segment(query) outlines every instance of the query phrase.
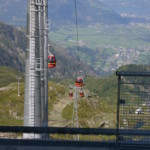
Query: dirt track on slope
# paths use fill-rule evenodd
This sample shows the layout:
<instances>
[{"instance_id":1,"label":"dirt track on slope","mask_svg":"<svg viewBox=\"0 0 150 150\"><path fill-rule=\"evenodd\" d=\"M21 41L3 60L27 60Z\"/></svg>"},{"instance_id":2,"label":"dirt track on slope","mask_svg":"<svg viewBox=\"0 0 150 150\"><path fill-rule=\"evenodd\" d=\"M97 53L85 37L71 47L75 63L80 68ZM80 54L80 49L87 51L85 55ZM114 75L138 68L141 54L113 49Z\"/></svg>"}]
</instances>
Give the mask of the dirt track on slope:
<instances>
[{"instance_id":1,"label":"dirt track on slope","mask_svg":"<svg viewBox=\"0 0 150 150\"><path fill-rule=\"evenodd\" d=\"M61 98L63 99L59 99L57 102L56 104L55 102L53 109L50 113L49 118L49 126L62 127L64 127L71 123L71 122L66 120L63 118L62 117L62 112L63 110L67 105L72 103L73 101L68 98Z\"/></svg>"}]
</instances>

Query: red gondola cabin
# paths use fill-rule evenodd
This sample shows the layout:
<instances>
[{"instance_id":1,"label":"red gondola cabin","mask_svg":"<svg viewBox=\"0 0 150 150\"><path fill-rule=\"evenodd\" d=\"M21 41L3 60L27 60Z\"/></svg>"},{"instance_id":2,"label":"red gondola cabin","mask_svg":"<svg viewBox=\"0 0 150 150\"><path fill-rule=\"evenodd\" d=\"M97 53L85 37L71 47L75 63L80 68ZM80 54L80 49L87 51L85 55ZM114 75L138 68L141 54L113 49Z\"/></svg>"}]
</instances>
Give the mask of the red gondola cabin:
<instances>
[{"instance_id":1,"label":"red gondola cabin","mask_svg":"<svg viewBox=\"0 0 150 150\"><path fill-rule=\"evenodd\" d=\"M56 60L54 55L48 55L48 68L54 68L56 65Z\"/></svg>"},{"instance_id":2,"label":"red gondola cabin","mask_svg":"<svg viewBox=\"0 0 150 150\"><path fill-rule=\"evenodd\" d=\"M85 84L83 84L83 79L80 77L78 77L75 81L75 86L77 87L81 87Z\"/></svg>"},{"instance_id":3,"label":"red gondola cabin","mask_svg":"<svg viewBox=\"0 0 150 150\"><path fill-rule=\"evenodd\" d=\"M84 97L84 92L82 91L80 91L79 95L80 97Z\"/></svg>"},{"instance_id":4,"label":"red gondola cabin","mask_svg":"<svg viewBox=\"0 0 150 150\"><path fill-rule=\"evenodd\" d=\"M72 98L73 96L73 92L69 92L69 98Z\"/></svg>"}]
</instances>

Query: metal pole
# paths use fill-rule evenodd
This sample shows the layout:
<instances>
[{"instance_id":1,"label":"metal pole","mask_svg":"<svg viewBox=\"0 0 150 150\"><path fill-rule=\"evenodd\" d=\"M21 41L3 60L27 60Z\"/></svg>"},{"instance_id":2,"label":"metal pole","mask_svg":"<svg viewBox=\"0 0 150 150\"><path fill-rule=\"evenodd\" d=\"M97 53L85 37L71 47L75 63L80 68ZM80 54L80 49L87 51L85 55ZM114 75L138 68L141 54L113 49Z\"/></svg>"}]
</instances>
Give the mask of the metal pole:
<instances>
[{"instance_id":1,"label":"metal pole","mask_svg":"<svg viewBox=\"0 0 150 150\"><path fill-rule=\"evenodd\" d=\"M18 96L20 96L20 86L19 88L20 84L19 79L18 80Z\"/></svg>"},{"instance_id":2,"label":"metal pole","mask_svg":"<svg viewBox=\"0 0 150 150\"><path fill-rule=\"evenodd\" d=\"M43 15L44 23L43 21L44 31L44 89L45 87L44 91L45 93L44 106L44 111L43 109L44 115L44 120L43 125L46 127L48 127L48 31L47 27L48 15L48 0L43 0L44 4L43 11ZM48 134L46 135L45 136L46 139L49 138L49 135Z\"/></svg>"},{"instance_id":3,"label":"metal pole","mask_svg":"<svg viewBox=\"0 0 150 150\"><path fill-rule=\"evenodd\" d=\"M41 4L42 3L41 7L39 4L39 42L40 58L40 68L41 70L40 74L41 82L40 80L41 90L41 125L44 126L43 124L44 122L44 111L43 113L44 107L44 102L45 98L44 93L45 95L44 88L44 52L43 37L44 32L43 27L43 22L44 24L43 19L43 9L44 5L42 0Z\"/></svg>"},{"instance_id":4,"label":"metal pole","mask_svg":"<svg viewBox=\"0 0 150 150\"><path fill-rule=\"evenodd\" d=\"M117 148L118 146L119 142L118 144L119 140L119 110L120 98L120 94L121 80L121 76L118 76L118 89L117 102L117 118L116 131L116 144Z\"/></svg>"},{"instance_id":5,"label":"metal pole","mask_svg":"<svg viewBox=\"0 0 150 150\"><path fill-rule=\"evenodd\" d=\"M17 78L18 80L18 98L20 95L20 82L21 78Z\"/></svg>"},{"instance_id":6,"label":"metal pole","mask_svg":"<svg viewBox=\"0 0 150 150\"><path fill-rule=\"evenodd\" d=\"M78 107L77 94L77 88L78 87L74 86L74 98L73 111L73 127L78 128L79 127L78 118ZM75 135L74 134L74 139L77 140L79 140L79 134Z\"/></svg>"},{"instance_id":7,"label":"metal pole","mask_svg":"<svg viewBox=\"0 0 150 150\"><path fill-rule=\"evenodd\" d=\"M36 62L35 69L35 85L34 89L35 87L34 103L34 126L42 127L41 126L41 111L38 110L41 110L41 86L40 79L41 75L40 77L41 66L39 65L40 57L40 43L39 41L40 37L39 33L40 35L40 24L39 26L40 22L39 17L40 7L42 4L42 0L39 0L35 2L35 64ZM34 138L41 138L41 135L40 134L36 134L35 133Z\"/></svg>"},{"instance_id":8,"label":"metal pole","mask_svg":"<svg viewBox=\"0 0 150 150\"><path fill-rule=\"evenodd\" d=\"M27 39L26 48L26 53L25 68L25 87L24 92L25 90L24 94L25 92L24 97L24 124L23 122L24 126L29 126L29 65L30 67L29 57L30 39L29 40L30 32L30 10L31 12L30 8L31 10L30 5L30 0L28 0L27 9L28 7L27 16L27 33L26 31L27 37L26 35ZM23 133L23 138L28 138L28 133Z\"/></svg>"}]
</instances>

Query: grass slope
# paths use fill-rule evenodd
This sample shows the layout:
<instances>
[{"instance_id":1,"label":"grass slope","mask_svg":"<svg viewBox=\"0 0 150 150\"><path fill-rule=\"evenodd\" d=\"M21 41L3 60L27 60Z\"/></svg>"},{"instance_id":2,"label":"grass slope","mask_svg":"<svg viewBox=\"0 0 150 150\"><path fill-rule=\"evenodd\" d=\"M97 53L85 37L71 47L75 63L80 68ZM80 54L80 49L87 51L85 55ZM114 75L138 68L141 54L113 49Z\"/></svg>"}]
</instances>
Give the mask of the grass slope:
<instances>
[{"instance_id":1,"label":"grass slope","mask_svg":"<svg viewBox=\"0 0 150 150\"><path fill-rule=\"evenodd\" d=\"M85 98L79 98L78 103L78 110L79 120L80 126L85 127L98 127L103 122L110 122L105 127L115 127L116 113L117 88L117 76L113 75L106 78L86 77L85 80L85 85L84 89L85 93ZM16 71L9 68L4 67L0 67L1 74L0 75L0 125L23 125L24 93L24 81L21 81L20 88L20 92L21 96L18 98L18 85L16 79L16 77L19 73ZM73 83L73 80L65 80L61 80L55 81L49 81L48 91L49 115L54 107L54 105L58 103L62 99L64 100L68 98L68 87L69 83ZM72 120L73 108L73 99L62 111L62 118L68 120ZM150 66L143 66L131 65L129 66L125 66L119 69L122 70L126 70L139 71L137 70L150 71Z\"/></svg>"},{"instance_id":2,"label":"grass slope","mask_svg":"<svg viewBox=\"0 0 150 150\"><path fill-rule=\"evenodd\" d=\"M18 76L24 76L19 72L17 71L7 67L0 67L0 125L5 125L18 126L23 125L23 121L24 99L24 82L23 77L20 83L20 95L18 98L18 82L16 78ZM49 113L53 108L53 106L58 99L62 97L64 96L61 96L65 94L65 90L64 86L62 86L53 82L50 82L48 83L49 87L48 93L49 107Z\"/></svg>"},{"instance_id":3,"label":"grass slope","mask_svg":"<svg viewBox=\"0 0 150 150\"><path fill-rule=\"evenodd\" d=\"M10 68L6 67L3 66L3 68L1 65L0 70L0 87L3 87L8 85L13 82L16 82L18 80L16 79L19 75L20 78L22 75L20 72Z\"/></svg>"},{"instance_id":4,"label":"grass slope","mask_svg":"<svg viewBox=\"0 0 150 150\"><path fill-rule=\"evenodd\" d=\"M18 95L18 85L16 79L17 74L18 76L18 72L9 68L1 67L1 72L2 72L0 80L1 85L0 92L0 125L23 125L23 121L24 99L24 81L21 82L20 87L20 92L21 96L19 98ZM107 121L110 119L109 114L113 112L113 116L115 113L114 108L107 104L105 100L98 97L93 95L92 93L92 98L88 98L89 93L91 93L87 90L85 90L86 97L79 100L78 105L79 122L82 127L96 127L100 125L102 121ZM50 114L51 113L53 109L55 104L56 104L63 99L68 98L68 85L72 80L66 83L68 84L66 85L62 85L52 81L49 81L48 87L49 94L48 92L49 113ZM65 107L62 111L62 118L66 119L67 120L72 120L73 106L73 100L70 104ZM115 116L113 122L114 120L113 126L115 123ZM5 79L7 83L2 81ZM64 80L62 81L66 84Z\"/></svg>"},{"instance_id":5,"label":"grass slope","mask_svg":"<svg viewBox=\"0 0 150 150\"><path fill-rule=\"evenodd\" d=\"M111 127L115 127L116 117L117 95L117 76L114 74L110 76L106 78L90 77L86 77L85 80L85 85L84 89L88 89L89 91L93 92L92 97L91 99L83 98L85 99L79 99L78 102L78 108L79 122L81 126L86 127L98 127L102 121L107 122L108 120L110 121L112 125ZM149 71L150 69L150 67L149 66L141 65L136 65L132 64L134 65L127 65L120 68L119 69L118 71L133 71L131 72ZM72 115L73 111L72 112L73 107L73 103L65 107L65 109L62 114L63 117L67 119L67 120L72 119ZM69 82L72 83L72 80L68 80L64 81L64 80L60 82L64 84ZM88 123L89 120L92 120L93 124ZM89 93L87 94L91 95L91 93ZM94 121L94 120L98 120L99 121ZM102 117L100 120L100 116ZM96 95L93 94L95 93ZM97 95L98 97L95 96Z\"/></svg>"},{"instance_id":6,"label":"grass slope","mask_svg":"<svg viewBox=\"0 0 150 150\"><path fill-rule=\"evenodd\" d=\"M18 87L17 83L12 83L8 86L4 88L4 90L0 92L0 125L10 125L10 126L14 125L16 126L23 125L23 117L24 101L24 83L21 82L20 87L20 97L18 97Z\"/></svg>"}]
</instances>

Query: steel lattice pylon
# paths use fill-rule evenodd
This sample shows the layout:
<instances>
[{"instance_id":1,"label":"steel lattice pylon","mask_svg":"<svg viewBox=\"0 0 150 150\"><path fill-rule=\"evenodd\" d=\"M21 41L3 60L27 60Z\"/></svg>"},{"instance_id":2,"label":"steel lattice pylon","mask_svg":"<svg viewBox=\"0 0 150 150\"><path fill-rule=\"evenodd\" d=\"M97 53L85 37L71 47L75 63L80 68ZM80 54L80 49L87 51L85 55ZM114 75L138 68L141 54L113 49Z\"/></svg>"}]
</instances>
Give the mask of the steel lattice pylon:
<instances>
[{"instance_id":1,"label":"steel lattice pylon","mask_svg":"<svg viewBox=\"0 0 150 150\"><path fill-rule=\"evenodd\" d=\"M48 58L48 30L47 26L48 14L48 0L28 0L28 4L27 25L27 48L26 57L25 78L25 88L24 109L24 126L40 126L38 127L44 126L48 126L48 74L47 70ZM28 134L24 133L24 138L47 138L48 136L49 135L32 134Z\"/></svg>"},{"instance_id":2,"label":"steel lattice pylon","mask_svg":"<svg viewBox=\"0 0 150 150\"><path fill-rule=\"evenodd\" d=\"M78 87L74 86L74 97L73 110L73 116L72 117L73 121L73 125L72 123L73 127L78 128L79 127L78 116L78 103L77 92L77 88ZM74 135L73 138L75 140L79 140L79 135Z\"/></svg>"}]
</instances>

